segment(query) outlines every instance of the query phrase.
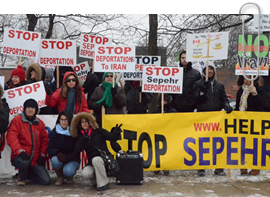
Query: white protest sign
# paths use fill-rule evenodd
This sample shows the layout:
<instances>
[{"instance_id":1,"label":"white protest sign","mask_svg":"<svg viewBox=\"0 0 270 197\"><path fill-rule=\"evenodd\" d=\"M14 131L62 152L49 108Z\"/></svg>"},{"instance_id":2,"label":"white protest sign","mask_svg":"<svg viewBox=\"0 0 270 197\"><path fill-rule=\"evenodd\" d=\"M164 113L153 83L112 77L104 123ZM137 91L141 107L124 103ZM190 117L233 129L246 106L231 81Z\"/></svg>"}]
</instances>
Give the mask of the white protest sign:
<instances>
[{"instance_id":1,"label":"white protest sign","mask_svg":"<svg viewBox=\"0 0 270 197\"><path fill-rule=\"evenodd\" d=\"M270 15L262 14L260 18L260 31L265 31L269 32L270 30ZM254 14L253 27L255 31L258 31L259 23L259 16L258 14Z\"/></svg>"},{"instance_id":2,"label":"white protest sign","mask_svg":"<svg viewBox=\"0 0 270 197\"><path fill-rule=\"evenodd\" d=\"M81 34L80 39L80 43L79 56L82 57L88 58L90 59L94 59L95 57L95 46L100 45L112 45L112 39L107 37L103 37L89 34Z\"/></svg>"},{"instance_id":3,"label":"white protest sign","mask_svg":"<svg viewBox=\"0 0 270 197\"><path fill-rule=\"evenodd\" d=\"M129 80L142 80L143 67L151 66L155 66L160 67L161 63L161 56L136 56L136 60L135 69L136 72L124 72L123 75L123 79L128 81Z\"/></svg>"},{"instance_id":4,"label":"white protest sign","mask_svg":"<svg viewBox=\"0 0 270 197\"><path fill-rule=\"evenodd\" d=\"M135 72L135 46L97 46L99 47L95 47L95 72Z\"/></svg>"},{"instance_id":5,"label":"white protest sign","mask_svg":"<svg viewBox=\"0 0 270 197\"><path fill-rule=\"evenodd\" d=\"M53 66L48 66L46 67L59 66L76 66L76 41L74 40L66 40L46 39L42 39L41 41L40 56L39 60L40 59L39 63L44 67L46 66L44 65L51 65Z\"/></svg>"},{"instance_id":6,"label":"white protest sign","mask_svg":"<svg viewBox=\"0 0 270 197\"><path fill-rule=\"evenodd\" d=\"M1 49L2 54L5 54L15 56L20 56L25 57L36 58L35 59L39 57L40 49L41 33L27 31L17 30L9 28L5 28L4 31L4 36L2 50Z\"/></svg>"},{"instance_id":7,"label":"white protest sign","mask_svg":"<svg viewBox=\"0 0 270 197\"><path fill-rule=\"evenodd\" d=\"M164 93L176 93L181 94L183 86L182 87L183 79L183 68L169 67L144 67L143 69L143 73L142 92Z\"/></svg>"},{"instance_id":8,"label":"white protest sign","mask_svg":"<svg viewBox=\"0 0 270 197\"><path fill-rule=\"evenodd\" d=\"M77 75L79 79L81 86L84 83L87 77L87 75L90 70L89 65L87 61L86 61L84 62L83 62L79 64L73 68Z\"/></svg>"},{"instance_id":9,"label":"white protest sign","mask_svg":"<svg viewBox=\"0 0 270 197\"><path fill-rule=\"evenodd\" d=\"M0 83L4 91L5 85L5 76L0 76Z\"/></svg>"},{"instance_id":10,"label":"white protest sign","mask_svg":"<svg viewBox=\"0 0 270 197\"><path fill-rule=\"evenodd\" d=\"M45 107L45 99L46 95L43 82L41 80L40 82L29 84L15 88L7 90L4 93L4 97L5 97L10 109L10 115L14 115L23 112L23 104L27 99L31 98L37 101L39 108Z\"/></svg>"},{"instance_id":11,"label":"white protest sign","mask_svg":"<svg viewBox=\"0 0 270 197\"><path fill-rule=\"evenodd\" d=\"M214 60L227 59L228 49L228 41L229 33L227 32L215 32L217 33L212 33L192 34L188 34L187 37L187 41L186 60L189 61L212 60Z\"/></svg>"}]
</instances>

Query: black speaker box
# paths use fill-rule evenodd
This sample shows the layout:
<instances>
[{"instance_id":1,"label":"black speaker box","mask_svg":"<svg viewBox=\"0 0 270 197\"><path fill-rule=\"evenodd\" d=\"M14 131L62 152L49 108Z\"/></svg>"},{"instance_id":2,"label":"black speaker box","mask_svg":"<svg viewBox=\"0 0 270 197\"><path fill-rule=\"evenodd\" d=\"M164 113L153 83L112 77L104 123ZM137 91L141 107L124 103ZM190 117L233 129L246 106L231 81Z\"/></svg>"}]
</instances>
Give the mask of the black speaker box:
<instances>
[{"instance_id":1,"label":"black speaker box","mask_svg":"<svg viewBox=\"0 0 270 197\"><path fill-rule=\"evenodd\" d=\"M143 154L136 151L127 151L127 153L117 153L117 155L116 159L118 162L120 171L118 173L116 177L116 183L119 184L142 184L143 182Z\"/></svg>"}]
</instances>

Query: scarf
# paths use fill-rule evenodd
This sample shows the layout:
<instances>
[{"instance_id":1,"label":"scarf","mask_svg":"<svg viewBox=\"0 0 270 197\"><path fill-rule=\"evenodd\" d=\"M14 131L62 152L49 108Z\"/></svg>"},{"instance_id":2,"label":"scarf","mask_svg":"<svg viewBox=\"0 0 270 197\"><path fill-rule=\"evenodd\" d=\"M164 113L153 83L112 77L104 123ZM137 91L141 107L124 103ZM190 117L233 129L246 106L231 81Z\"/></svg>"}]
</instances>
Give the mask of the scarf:
<instances>
[{"instance_id":1,"label":"scarf","mask_svg":"<svg viewBox=\"0 0 270 197\"><path fill-rule=\"evenodd\" d=\"M81 133L84 135L86 132L89 137L91 136L92 128L90 127L88 131L86 130L81 130Z\"/></svg>"},{"instance_id":2,"label":"scarf","mask_svg":"<svg viewBox=\"0 0 270 197\"><path fill-rule=\"evenodd\" d=\"M67 136L71 136L70 132L69 128L70 130L70 126L68 126L66 130L63 129L59 123L56 125L56 133L59 134Z\"/></svg>"},{"instance_id":3,"label":"scarf","mask_svg":"<svg viewBox=\"0 0 270 197\"><path fill-rule=\"evenodd\" d=\"M76 91L75 88L71 88L68 95L66 109L72 116L74 115L75 103L75 95Z\"/></svg>"},{"instance_id":4,"label":"scarf","mask_svg":"<svg viewBox=\"0 0 270 197\"><path fill-rule=\"evenodd\" d=\"M250 91L249 93L249 86L247 86L243 84L242 86L243 92L241 96L240 101L239 111L246 111L248 106L247 105L247 99L249 95Z\"/></svg>"}]
</instances>

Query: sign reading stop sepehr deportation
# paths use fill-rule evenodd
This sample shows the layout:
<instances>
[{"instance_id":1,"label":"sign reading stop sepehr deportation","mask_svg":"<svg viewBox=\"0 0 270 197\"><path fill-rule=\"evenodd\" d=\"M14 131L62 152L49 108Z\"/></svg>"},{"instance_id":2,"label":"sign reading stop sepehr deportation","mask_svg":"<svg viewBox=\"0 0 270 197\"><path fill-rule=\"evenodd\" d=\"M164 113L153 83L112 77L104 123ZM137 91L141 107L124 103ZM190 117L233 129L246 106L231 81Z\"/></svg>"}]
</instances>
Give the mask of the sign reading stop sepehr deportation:
<instances>
[{"instance_id":1,"label":"sign reading stop sepehr deportation","mask_svg":"<svg viewBox=\"0 0 270 197\"><path fill-rule=\"evenodd\" d=\"M4 93L4 97L5 97L10 109L10 115L14 115L23 112L23 104L27 99L32 98L36 100L38 104L39 108L45 107L45 97L46 95L43 82L41 81L39 82L30 84L7 90Z\"/></svg>"},{"instance_id":2,"label":"sign reading stop sepehr deportation","mask_svg":"<svg viewBox=\"0 0 270 197\"><path fill-rule=\"evenodd\" d=\"M215 32L217 33L212 33L192 34L188 34L187 37L187 48L186 57L187 61L214 60L227 59L228 49L228 37L229 33L227 32Z\"/></svg>"},{"instance_id":3,"label":"sign reading stop sepehr deportation","mask_svg":"<svg viewBox=\"0 0 270 197\"><path fill-rule=\"evenodd\" d=\"M87 77L87 75L90 70L89 65L87 61L83 62L74 67L73 69L76 73L79 79L81 86L82 86L85 81Z\"/></svg>"},{"instance_id":4,"label":"sign reading stop sepehr deportation","mask_svg":"<svg viewBox=\"0 0 270 197\"><path fill-rule=\"evenodd\" d=\"M5 28L4 31L4 37L3 41L2 54L5 54L14 56L18 56L34 58L38 58L40 49L41 34L39 33L27 31L17 30L9 28Z\"/></svg>"},{"instance_id":5,"label":"sign reading stop sepehr deportation","mask_svg":"<svg viewBox=\"0 0 270 197\"><path fill-rule=\"evenodd\" d=\"M123 75L124 80L142 80L143 68L144 67L153 66L151 67L157 66L155 67L160 67L161 63L161 57L159 56L136 56L136 60L135 69L136 72L124 72Z\"/></svg>"},{"instance_id":6,"label":"sign reading stop sepehr deportation","mask_svg":"<svg viewBox=\"0 0 270 197\"><path fill-rule=\"evenodd\" d=\"M74 40L66 40L46 39L42 39L41 41L40 56L40 60L39 62L44 68L46 64L48 68L49 67L58 66L76 66L76 41ZM47 65L51 65L52 66L49 66Z\"/></svg>"},{"instance_id":7,"label":"sign reading stop sepehr deportation","mask_svg":"<svg viewBox=\"0 0 270 197\"><path fill-rule=\"evenodd\" d=\"M136 64L135 57L135 46L117 46L113 45L115 46L101 46L95 47L95 72L135 72L135 62Z\"/></svg>"},{"instance_id":8,"label":"sign reading stop sepehr deportation","mask_svg":"<svg viewBox=\"0 0 270 197\"><path fill-rule=\"evenodd\" d=\"M112 39L107 37L103 37L94 35L86 34L81 34L80 39L80 45L79 56L82 57L88 58L90 59L94 59L95 57L95 47L99 45L112 45Z\"/></svg>"},{"instance_id":9,"label":"sign reading stop sepehr deportation","mask_svg":"<svg viewBox=\"0 0 270 197\"><path fill-rule=\"evenodd\" d=\"M143 73L142 92L164 93L176 93L181 94L183 86L182 87L183 79L183 68L169 67L144 67L143 69Z\"/></svg>"}]
</instances>

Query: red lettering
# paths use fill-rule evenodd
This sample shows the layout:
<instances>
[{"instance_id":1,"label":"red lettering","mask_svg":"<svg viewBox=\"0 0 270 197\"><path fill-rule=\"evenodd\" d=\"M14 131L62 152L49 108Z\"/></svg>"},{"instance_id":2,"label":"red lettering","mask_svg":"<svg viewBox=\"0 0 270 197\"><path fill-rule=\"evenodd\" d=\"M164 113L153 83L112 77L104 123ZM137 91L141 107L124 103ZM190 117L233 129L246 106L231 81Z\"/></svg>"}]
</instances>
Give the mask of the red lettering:
<instances>
[{"instance_id":1,"label":"red lettering","mask_svg":"<svg viewBox=\"0 0 270 197\"><path fill-rule=\"evenodd\" d=\"M179 73L179 69L177 68L172 68L172 76L173 76L177 73Z\"/></svg>"},{"instance_id":2,"label":"red lettering","mask_svg":"<svg viewBox=\"0 0 270 197\"><path fill-rule=\"evenodd\" d=\"M107 42L110 40L107 38L103 38L103 45Z\"/></svg>"},{"instance_id":3,"label":"red lettering","mask_svg":"<svg viewBox=\"0 0 270 197\"><path fill-rule=\"evenodd\" d=\"M152 75L153 73L152 69L153 71L153 68L151 67L147 67L146 70L146 74L148 75Z\"/></svg>"},{"instance_id":4,"label":"red lettering","mask_svg":"<svg viewBox=\"0 0 270 197\"><path fill-rule=\"evenodd\" d=\"M33 33L32 41L34 41L34 39L39 37L40 36L36 33Z\"/></svg>"},{"instance_id":5,"label":"red lettering","mask_svg":"<svg viewBox=\"0 0 270 197\"><path fill-rule=\"evenodd\" d=\"M129 47L125 47L124 50L124 54L128 54L126 53L131 51L131 48Z\"/></svg>"},{"instance_id":6,"label":"red lettering","mask_svg":"<svg viewBox=\"0 0 270 197\"><path fill-rule=\"evenodd\" d=\"M18 30L16 31L18 34L18 39L20 39L21 32L22 34L23 32Z\"/></svg>"},{"instance_id":7,"label":"red lettering","mask_svg":"<svg viewBox=\"0 0 270 197\"><path fill-rule=\"evenodd\" d=\"M42 43L42 48L47 49L48 47L47 41L45 40L43 40Z\"/></svg>"},{"instance_id":8,"label":"red lettering","mask_svg":"<svg viewBox=\"0 0 270 197\"><path fill-rule=\"evenodd\" d=\"M96 41L97 44L101 44L102 40L102 38L100 37L96 37L95 43Z\"/></svg>"},{"instance_id":9,"label":"red lettering","mask_svg":"<svg viewBox=\"0 0 270 197\"><path fill-rule=\"evenodd\" d=\"M80 67L79 66L75 66L74 69L75 73L76 72L80 71Z\"/></svg>"},{"instance_id":10,"label":"red lettering","mask_svg":"<svg viewBox=\"0 0 270 197\"><path fill-rule=\"evenodd\" d=\"M85 34L83 37L84 37L83 41L86 42L88 42L89 41L88 37L89 36Z\"/></svg>"},{"instance_id":11,"label":"red lettering","mask_svg":"<svg viewBox=\"0 0 270 197\"><path fill-rule=\"evenodd\" d=\"M85 64L81 64L80 66L82 70L83 70L83 69L86 65Z\"/></svg>"},{"instance_id":12,"label":"red lettering","mask_svg":"<svg viewBox=\"0 0 270 197\"><path fill-rule=\"evenodd\" d=\"M98 51L99 49L98 53L100 54L104 54L105 52L104 47L98 47Z\"/></svg>"},{"instance_id":13,"label":"red lettering","mask_svg":"<svg viewBox=\"0 0 270 197\"><path fill-rule=\"evenodd\" d=\"M57 41L57 48L59 49L63 49L65 45L63 41L59 41L58 43Z\"/></svg>"},{"instance_id":14,"label":"red lettering","mask_svg":"<svg viewBox=\"0 0 270 197\"><path fill-rule=\"evenodd\" d=\"M110 50L109 51L108 53L111 54L111 50L115 47L105 47Z\"/></svg>"},{"instance_id":15,"label":"red lettering","mask_svg":"<svg viewBox=\"0 0 270 197\"><path fill-rule=\"evenodd\" d=\"M37 92L37 89L40 88L40 84L33 84L34 93L35 92Z\"/></svg>"},{"instance_id":16,"label":"red lettering","mask_svg":"<svg viewBox=\"0 0 270 197\"><path fill-rule=\"evenodd\" d=\"M10 29L12 30L9 30L9 34L8 37L13 38L15 37L14 30Z\"/></svg>"},{"instance_id":17,"label":"red lettering","mask_svg":"<svg viewBox=\"0 0 270 197\"><path fill-rule=\"evenodd\" d=\"M72 42L70 41L66 41L66 49L68 49L71 45L72 47Z\"/></svg>"},{"instance_id":18,"label":"red lettering","mask_svg":"<svg viewBox=\"0 0 270 197\"><path fill-rule=\"evenodd\" d=\"M31 38L31 34L29 32L25 32L23 35L23 39L28 40Z\"/></svg>"},{"instance_id":19,"label":"red lettering","mask_svg":"<svg viewBox=\"0 0 270 197\"><path fill-rule=\"evenodd\" d=\"M14 90L11 90L6 93L9 95L8 98L13 98L17 95L14 93Z\"/></svg>"}]
</instances>

